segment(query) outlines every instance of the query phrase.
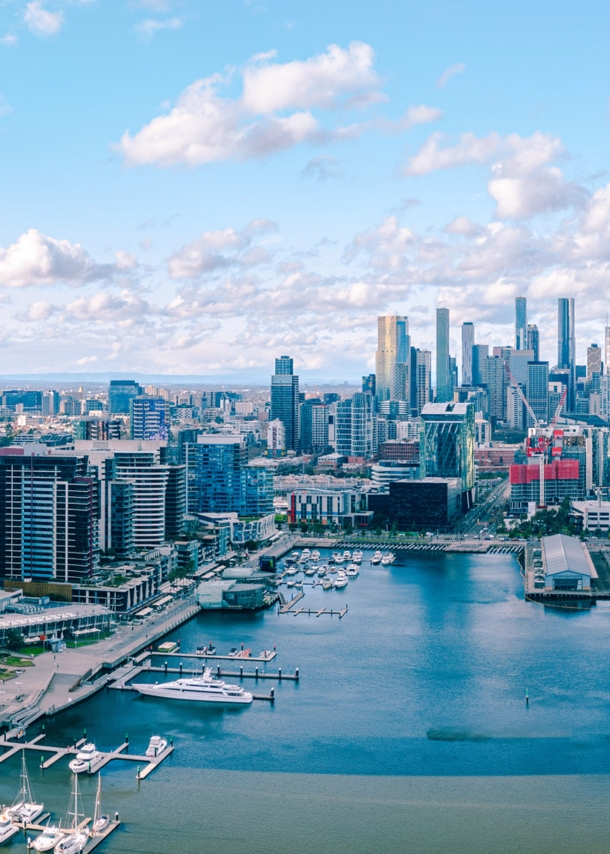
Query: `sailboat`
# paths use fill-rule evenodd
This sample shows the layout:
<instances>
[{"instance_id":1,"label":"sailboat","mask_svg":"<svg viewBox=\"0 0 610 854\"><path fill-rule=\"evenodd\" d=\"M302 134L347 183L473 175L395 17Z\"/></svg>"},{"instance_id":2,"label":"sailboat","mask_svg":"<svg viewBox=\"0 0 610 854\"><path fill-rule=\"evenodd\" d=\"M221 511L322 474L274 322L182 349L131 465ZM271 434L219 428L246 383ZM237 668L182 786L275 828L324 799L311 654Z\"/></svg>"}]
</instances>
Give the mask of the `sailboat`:
<instances>
[{"instance_id":1,"label":"sailboat","mask_svg":"<svg viewBox=\"0 0 610 854\"><path fill-rule=\"evenodd\" d=\"M11 807L6 810L6 813L15 821L25 824L33 823L38 816L42 813L44 808L43 804L39 804L35 803L30 784L27 769L25 757L25 750L22 753L22 766L20 780L21 786L18 794Z\"/></svg>"},{"instance_id":2,"label":"sailboat","mask_svg":"<svg viewBox=\"0 0 610 854\"><path fill-rule=\"evenodd\" d=\"M74 784L67 815L67 819L69 826L68 830L64 831L66 834L57 844L54 850L56 854L80 854L85 846L88 838L87 831L79 829L80 824L84 817L84 813L80 812L79 807L79 798L78 779L77 774L73 774Z\"/></svg>"},{"instance_id":3,"label":"sailboat","mask_svg":"<svg viewBox=\"0 0 610 854\"><path fill-rule=\"evenodd\" d=\"M95 808L93 824L90 833L91 836L95 836L104 831L110 823L110 816L101 812L101 774L98 774L98 784L95 803Z\"/></svg>"}]
</instances>

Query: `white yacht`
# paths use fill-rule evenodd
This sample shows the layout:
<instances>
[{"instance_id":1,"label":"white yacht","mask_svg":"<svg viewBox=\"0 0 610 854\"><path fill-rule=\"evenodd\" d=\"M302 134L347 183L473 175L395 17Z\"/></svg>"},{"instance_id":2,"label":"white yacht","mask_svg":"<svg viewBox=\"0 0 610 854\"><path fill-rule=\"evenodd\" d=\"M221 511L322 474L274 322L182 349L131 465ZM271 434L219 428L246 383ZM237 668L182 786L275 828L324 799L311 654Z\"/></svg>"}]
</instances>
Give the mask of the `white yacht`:
<instances>
[{"instance_id":1,"label":"white yacht","mask_svg":"<svg viewBox=\"0 0 610 854\"><path fill-rule=\"evenodd\" d=\"M291 576L296 575L300 570L296 567L292 566L286 568L284 574L287 575Z\"/></svg>"},{"instance_id":2,"label":"white yacht","mask_svg":"<svg viewBox=\"0 0 610 854\"><path fill-rule=\"evenodd\" d=\"M336 589L340 589L344 587L348 584L348 579L346 573L341 570L337 575L337 577L334 582L333 585Z\"/></svg>"},{"instance_id":3,"label":"white yacht","mask_svg":"<svg viewBox=\"0 0 610 854\"><path fill-rule=\"evenodd\" d=\"M329 578L325 578L322 583L323 590L328 590L332 589L333 585L333 581Z\"/></svg>"},{"instance_id":4,"label":"white yacht","mask_svg":"<svg viewBox=\"0 0 610 854\"><path fill-rule=\"evenodd\" d=\"M317 571L317 575L320 577L324 577L329 570L329 566L325 564L320 567Z\"/></svg>"},{"instance_id":5,"label":"white yacht","mask_svg":"<svg viewBox=\"0 0 610 854\"><path fill-rule=\"evenodd\" d=\"M345 571L345 575L346 575L348 579L358 577L359 573L359 569L357 564L352 563L347 566Z\"/></svg>"},{"instance_id":6,"label":"white yacht","mask_svg":"<svg viewBox=\"0 0 610 854\"><path fill-rule=\"evenodd\" d=\"M13 836L18 833L19 827L14 823L12 818L5 811L0 814L0 844L4 843Z\"/></svg>"},{"instance_id":7,"label":"white yacht","mask_svg":"<svg viewBox=\"0 0 610 854\"><path fill-rule=\"evenodd\" d=\"M30 842L29 847L39 852L44 852L53 850L64 835L63 831L59 827L53 826L47 826L40 835Z\"/></svg>"},{"instance_id":8,"label":"white yacht","mask_svg":"<svg viewBox=\"0 0 610 854\"><path fill-rule=\"evenodd\" d=\"M23 751L22 760L21 779L20 777L21 786L18 794L12 805L6 812L13 820L25 824L31 824L40 816L44 808L43 804L35 803L28 776L25 758L25 751Z\"/></svg>"},{"instance_id":9,"label":"white yacht","mask_svg":"<svg viewBox=\"0 0 610 854\"><path fill-rule=\"evenodd\" d=\"M344 563L345 559L344 555L342 554L337 554L335 557L335 562L336 564L340 564Z\"/></svg>"},{"instance_id":10,"label":"white yacht","mask_svg":"<svg viewBox=\"0 0 610 854\"><path fill-rule=\"evenodd\" d=\"M381 552L380 551L376 551L371 559L371 563L375 565L380 564L382 560L383 556Z\"/></svg>"},{"instance_id":11,"label":"white yacht","mask_svg":"<svg viewBox=\"0 0 610 854\"><path fill-rule=\"evenodd\" d=\"M149 745L146 751L146 757L157 757L167 748L168 742L166 738L157 735L151 737Z\"/></svg>"},{"instance_id":12,"label":"white yacht","mask_svg":"<svg viewBox=\"0 0 610 854\"><path fill-rule=\"evenodd\" d=\"M90 773L94 772L104 757L102 753L97 750L94 743L88 742L80 749L76 756L69 764L70 770L75 774L86 772Z\"/></svg>"},{"instance_id":13,"label":"white yacht","mask_svg":"<svg viewBox=\"0 0 610 854\"><path fill-rule=\"evenodd\" d=\"M317 562L320 558L320 552L317 550L313 550L311 553L311 557L313 561Z\"/></svg>"},{"instance_id":14,"label":"white yacht","mask_svg":"<svg viewBox=\"0 0 610 854\"><path fill-rule=\"evenodd\" d=\"M395 560L395 556L393 553L389 552L385 554L384 554L381 561L382 565L389 565L393 564Z\"/></svg>"},{"instance_id":15,"label":"white yacht","mask_svg":"<svg viewBox=\"0 0 610 854\"><path fill-rule=\"evenodd\" d=\"M175 681L163 683L136 683L132 686L138 692L145 695L163 698L201 702L232 704L250 704L253 700L253 696L250 692L246 692L241 686L228 684L221 680L213 678L210 668L206 668L202 676L190 678L183 678Z\"/></svg>"},{"instance_id":16,"label":"white yacht","mask_svg":"<svg viewBox=\"0 0 610 854\"><path fill-rule=\"evenodd\" d=\"M311 551L307 548L302 551L301 558L300 557L301 562L305 562L311 558Z\"/></svg>"},{"instance_id":17,"label":"white yacht","mask_svg":"<svg viewBox=\"0 0 610 854\"><path fill-rule=\"evenodd\" d=\"M305 576L311 577L315 576L318 571L319 571L319 567L317 566L313 566L308 568L305 572Z\"/></svg>"},{"instance_id":18,"label":"white yacht","mask_svg":"<svg viewBox=\"0 0 610 854\"><path fill-rule=\"evenodd\" d=\"M360 550L355 550L352 555L352 559L353 563L360 564L362 563L363 556L363 552Z\"/></svg>"},{"instance_id":19,"label":"white yacht","mask_svg":"<svg viewBox=\"0 0 610 854\"><path fill-rule=\"evenodd\" d=\"M351 557L351 552L348 550L347 550L343 552L343 557L345 561L350 561L352 556Z\"/></svg>"}]
</instances>

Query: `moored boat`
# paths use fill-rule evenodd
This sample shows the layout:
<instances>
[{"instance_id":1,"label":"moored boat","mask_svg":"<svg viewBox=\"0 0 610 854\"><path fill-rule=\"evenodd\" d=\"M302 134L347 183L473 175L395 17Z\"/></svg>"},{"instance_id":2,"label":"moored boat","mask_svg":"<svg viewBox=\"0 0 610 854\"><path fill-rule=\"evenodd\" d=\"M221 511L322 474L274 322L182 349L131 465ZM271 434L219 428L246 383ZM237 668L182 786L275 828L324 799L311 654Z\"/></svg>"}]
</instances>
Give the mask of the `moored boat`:
<instances>
[{"instance_id":1,"label":"moored boat","mask_svg":"<svg viewBox=\"0 0 610 854\"><path fill-rule=\"evenodd\" d=\"M165 683L137 683L133 684L134 689L144 695L174 700L184 700L198 702L233 704L250 704L253 700L252 694L243 690L242 686L228 684L221 680L213 677L210 668L206 668L200 677L185 678Z\"/></svg>"},{"instance_id":2,"label":"moored boat","mask_svg":"<svg viewBox=\"0 0 610 854\"><path fill-rule=\"evenodd\" d=\"M158 735L156 735L151 737L148 747L146 751L146 756L155 758L161 754L167 747L168 743L167 739Z\"/></svg>"},{"instance_id":3,"label":"moored boat","mask_svg":"<svg viewBox=\"0 0 610 854\"><path fill-rule=\"evenodd\" d=\"M380 564L382 560L383 556L381 552L380 551L376 551L371 559L371 563L375 565Z\"/></svg>"},{"instance_id":4,"label":"moored boat","mask_svg":"<svg viewBox=\"0 0 610 854\"><path fill-rule=\"evenodd\" d=\"M94 743L88 742L80 749L76 756L69 764L70 770L75 774L86 772L90 774L94 772L103 759L103 754L97 750Z\"/></svg>"}]
</instances>

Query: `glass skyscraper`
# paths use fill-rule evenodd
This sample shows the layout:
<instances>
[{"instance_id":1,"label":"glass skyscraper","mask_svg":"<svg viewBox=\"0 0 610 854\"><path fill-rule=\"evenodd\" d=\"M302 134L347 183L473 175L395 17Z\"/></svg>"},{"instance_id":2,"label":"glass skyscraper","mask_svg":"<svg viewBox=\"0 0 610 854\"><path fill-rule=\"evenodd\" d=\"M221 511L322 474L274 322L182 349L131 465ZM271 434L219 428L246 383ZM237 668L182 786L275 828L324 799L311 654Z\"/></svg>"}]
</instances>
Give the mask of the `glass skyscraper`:
<instances>
[{"instance_id":1,"label":"glass skyscraper","mask_svg":"<svg viewBox=\"0 0 610 854\"><path fill-rule=\"evenodd\" d=\"M379 400L385 400L390 399L392 392L392 385L393 367L396 363L407 364L409 360L410 342L408 331L408 318L404 316L379 316L378 321L378 345L376 355L376 389ZM394 371L394 377L398 373Z\"/></svg>"},{"instance_id":2,"label":"glass skyscraper","mask_svg":"<svg viewBox=\"0 0 610 854\"><path fill-rule=\"evenodd\" d=\"M558 351L557 368L569 370L567 405L568 412L574 412L575 404L576 369L575 360L575 325L574 298L558 298Z\"/></svg>"},{"instance_id":3,"label":"glass skyscraper","mask_svg":"<svg viewBox=\"0 0 610 854\"><path fill-rule=\"evenodd\" d=\"M450 318L449 309L443 308L437 308L436 313L436 400L439 402L444 402L452 400L453 396L453 386L450 365Z\"/></svg>"},{"instance_id":4,"label":"glass skyscraper","mask_svg":"<svg viewBox=\"0 0 610 854\"><path fill-rule=\"evenodd\" d=\"M275 373L271 379L271 403L270 420L279 419L284 426L285 434L285 444L286 450L299 451L299 378L293 374L293 360L287 356L283 356L275 361Z\"/></svg>"},{"instance_id":5,"label":"glass skyscraper","mask_svg":"<svg viewBox=\"0 0 610 854\"><path fill-rule=\"evenodd\" d=\"M462 326L462 386L472 386L473 382L473 357L474 335L474 324L471 322L465 322Z\"/></svg>"},{"instance_id":6,"label":"glass skyscraper","mask_svg":"<svg viewBox=\"0 0 610 854\"><path fill-rule=\"evenodd\" d=\"M516 297L515 304L515 349L520 350L527 349L527 302L525 297Z\"/></svg>"}]
</instances>

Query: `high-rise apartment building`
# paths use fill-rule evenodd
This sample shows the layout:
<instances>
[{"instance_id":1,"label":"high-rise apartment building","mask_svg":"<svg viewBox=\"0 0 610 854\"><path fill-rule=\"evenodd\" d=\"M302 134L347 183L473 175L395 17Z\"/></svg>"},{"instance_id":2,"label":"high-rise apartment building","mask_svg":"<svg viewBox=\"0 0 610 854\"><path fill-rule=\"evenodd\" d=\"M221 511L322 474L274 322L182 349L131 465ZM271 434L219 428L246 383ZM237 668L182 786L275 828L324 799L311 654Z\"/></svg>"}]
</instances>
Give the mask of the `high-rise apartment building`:
<instances>
[{"instance_id":1,"label":"high-rise apartment building","mask_svg":"<svg viewBox=\"0 0 610 854\"><path fill-rule=\"evenodd\" d=\"M315 453L325 453L329 445L329 406L325 404L317 404L312 407L312 446Z\"/></svg>"},{"instance_id":2,"label":"high-rise apartment building","mask_svg":"<svg viewBox=\"0 0 610 854\"><path fill-rule=\"evenodd\" d=\"M373 451L373 406L372 395L358 392L351 399L341 400L336 405L336 453L350 457L371 458Z\"/></svg>"},{"instance_id":3,"label":"high-rise apartment building","mask_svg":"<svg viewBox=\"0 0 610 854\"><path fill-rule=\"evenodd\" d=\"M539 331L537 325L533 324L528 324L527 329L527 340L525 349L533 351L534 355L534 361L539 361Z\"/></svg>"},{"instance_id":4,"label":"high-rise apartment building","mask_svg":"<svg viewBox=\"0 0 610 854\"><path fill-rule=\"evenodd\" d=\"M542 362L530 361L528 367L526 390L526 397L538 421L544 423L548 423L549 419L549 363L545 361ZM533 427L534 425L531 415L527 411L527 427Z\"/></svg>"},{"instance_id":5,"label":"high-rise apartment building","mask_svg":"<svg viewBox=\"0 0 610 854\"><path fill-rule=\"evenodd\" d=\"M109 385L108 406L110 413L117 414L129 414L132 399L143 394L143 389L138 383L132 380L111 380Z\"/></svg>"},{"instance_id":6,"label":"high-rise apartment building","mask_svg":"<svg viewBox=\"0 0 610 854\"><path fill-rule=\"evenodd\" d=\"M488 391L489 405L489 414L492 419L499 421L505 420L506 414L506 398L507 376L504 359L499 356L491 356L486 358L483 379Z\"/></svg>"},{"instance_id":7,"label":"high-rise apartment building","mask_svg":"<svg viewBox=\"0 0 610 854\"><path fill-rule=\"evenodd\" d=\"M605 374L610 373L610 326L606 326L604 332L604 359L603 370Z\"/></svg>"},{"instance_id":8,"label":"high-rise apartment building","mask_svg":"<svg viewBox=\"0 0 610 854\"><path fill-rule=\"evenodd\" d=\"M170 439L170 404L164 397L156 396L141 395L130 399L130 438L137 440L156 440L162 441Z\"/></svg>"},{"instance_id":9,"label":"high-rise apartment building","mask_svg":"<svg viewBox=\"0 0 610 854\"><path fill-rule=\"evenodd\" d=\"M449 309L443 308L436 308L436 401L441 402L450 401L453 397L453 386L450 365L450 316Z\"/></svg>"},{"instance_id":10,"label":"high-rise apartment building","mask_svg":"<svg viewBox=\"0 0 610 854\"><path fill-rule=\"evenodd\" d=\"M420 414L423 408L431 399L431 352L427 350L416 350L416 406L417 414Z\"/></svg>"},{"instance_id":11,"label":"high-rise apartment building","mask_svg":"<svg viewBox=\"0 0 610 854\"><path fill-rule=\"evenodd\" d=\"M408 331L408 318L404 316L379 316L378 321L378 345L376 355L376 389L379 400L390 399L392 390L392 366L396 363L407 363L410 349L410 341Z\"/></svg>"},{"instance_id":12,"label":"high-rise apartment building","mask_svg":"<svg viewBox=\"0 0 610 854\"><path fill-rule=\"evenodd\" d=\"M575 406L576 380L575 333L575 323L574 298L558 298L558 351L557 368L569 371L569 378L567 400L567 412L574 412Z\"/></svg>"},{"instance_id":13,"label":"high-rise apartment building","mask_svg":"<svg viewBox=\"0 0 610 854\"><path fill-rule=\"evenodd\" d=\"M100 493L98 480L90 475L87 456L56 456L16 453L12 448L10 453L0 453L0 576L15 580L54 581L76 583L92 575L99 564L99 505Z\"/></svg>"},{"instance_id":14,"label":"high-rise apartment building","mask_svg":"<svg viewBox=\"0 0 610 854\"><path fill-rule=\"evenodd\" d=\"M284 425L286 449L295 451L299 450L299 430L300 426L299 411L299 378L293 372L293 360L287 356L283 356L275 361L275 373L271 378L271 403L270 420L279 419Z\"/></svg>"},{"instance_id":15,"label":"high-rise apartment building","mask_svg":"<svg viewBox=\"0 0 610 854\"><path fill-rule=\"evenodd\" d=\"M474 335L474 324L471 322L465 322L462 326L462 386L473 386L473 357Z\"/></svg>"},{"instance_id":16,"label":"high-rise apartment building","mask_svg":"<svg viewBox=\"0 0 610 854\"><path fill-rule=\"evenodd\" d=\"M527 301L525 297L516 297L515 302L515 350L523 350L528 348L527 339Z\"/></svg>"}]
</instances>

